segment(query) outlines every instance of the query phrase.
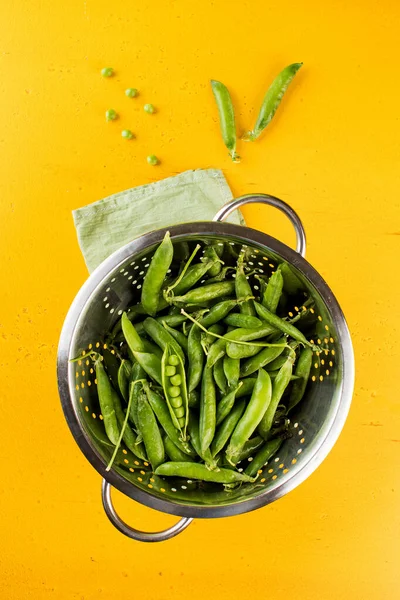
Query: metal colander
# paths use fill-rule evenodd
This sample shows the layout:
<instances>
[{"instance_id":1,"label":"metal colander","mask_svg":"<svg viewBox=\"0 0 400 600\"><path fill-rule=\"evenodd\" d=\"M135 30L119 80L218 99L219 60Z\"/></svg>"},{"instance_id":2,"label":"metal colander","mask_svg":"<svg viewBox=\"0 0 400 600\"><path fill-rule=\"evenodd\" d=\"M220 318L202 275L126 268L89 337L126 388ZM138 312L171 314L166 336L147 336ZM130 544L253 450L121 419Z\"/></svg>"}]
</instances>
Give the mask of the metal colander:
<instances>
[{"instance_id":1,"label":"metal colander","mask_svg":"<svg viewBox=\"0 0 400 600\"><path fill-rule=\"evenodd\" d=\"M107 334L126 308L140 300L142 282L155 250L163 238L167 228L145 234L117 251L99 266L82 287L71 306L62 330L58 354L58 385L65 416L76 441L87 458L103 478L102 497L106 513L115 526L126 535L142 541L157 541L167 539L182 531L195 517L208 518L239 514L264 506L285 494L307 478L325 458L337 439L347 415L352 396L354 376L354 361L350 336L341 310L331 291L321 277L305 259L305 235L300 219L287 204L271 196L260 194L241 197L225 205L211 222L198 222L169 227L174 246L174 261L171 266L173 276L182 259L198 243L204 247L209 242L224 244L226 254L234 259L245 245L248 267L253 274L268 275L280 264L286 264L285 284L294 303L287 306L288 315L292 316L305 309L302 302L311 297L314 303L301 325L307 328L306 335L322 348L322 353L315 352L311 374L303 400L290 415L290 429L292 436L284 442L277 454L263 466L255 483L242 485L234 491L226 492L222 486L177 478L164 478L154 475L149 464L138 459L122 446L109 473L105 469L113 449L105 433L99 408L93 364L87 358L71 364L70 359L85 354L92 348L104 351ZM245 203L266 203L274 206L286 214L294 225L297 237L297 252L275 239L250 228L220 222L235 209ZM111 504L110 485L143 504L161 511L184 517L173 527L160 533L145 533L130 527L119 518ZM245 468L251 457L238 467ZM257 279L251 281L257 292Z\"/></svg>"}]
</instances>

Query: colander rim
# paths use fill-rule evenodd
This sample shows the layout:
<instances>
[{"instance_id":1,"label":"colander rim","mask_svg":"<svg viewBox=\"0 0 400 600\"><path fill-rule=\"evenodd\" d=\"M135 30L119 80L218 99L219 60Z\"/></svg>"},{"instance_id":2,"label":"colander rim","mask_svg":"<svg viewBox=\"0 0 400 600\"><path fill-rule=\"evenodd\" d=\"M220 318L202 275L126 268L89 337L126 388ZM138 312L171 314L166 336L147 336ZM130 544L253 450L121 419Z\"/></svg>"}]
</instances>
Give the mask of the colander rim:
<instances>
[{"instance_id":1,"label":"colander rim","mask_svg":"<svg viewBox=\"0 0 400 600\"><path fill-rule=\"evenodd\" d=\"M149 507L166 513L184 517L203 518L214 518L245 513L262 507L278 499L302 483L324 460L335 444L345 423L351 402L354 384L354 357L350 335L344 315L332 291L321 276L306 259L282 242L267 234L249 227L224 222L201 221L161 228L144 234L118 249L95 269L81 287L71 305L64 322L59 341L57 360L57 374L59 393L63 410L67 423L76 442L87 459L100 475L114 487L129 497ZM121 263L161 241L168 230L172 239L177 242L181 238L211 236L231 236L236 242L271 250L298 269L319 292L335 324L343 358L343 373L341 391L335 412L331 418L331 424L325 435L303 465L280 479L275 488L260 493L255 497L241 499L234 503L226 505L190 505L168 498L159 498L135 486L113 470L106 472L106 465L83 430L73 400L75 388L73 382L68 380L69 359L75 330L82 311L98 288Z\"/></svg>"}]
</instances>

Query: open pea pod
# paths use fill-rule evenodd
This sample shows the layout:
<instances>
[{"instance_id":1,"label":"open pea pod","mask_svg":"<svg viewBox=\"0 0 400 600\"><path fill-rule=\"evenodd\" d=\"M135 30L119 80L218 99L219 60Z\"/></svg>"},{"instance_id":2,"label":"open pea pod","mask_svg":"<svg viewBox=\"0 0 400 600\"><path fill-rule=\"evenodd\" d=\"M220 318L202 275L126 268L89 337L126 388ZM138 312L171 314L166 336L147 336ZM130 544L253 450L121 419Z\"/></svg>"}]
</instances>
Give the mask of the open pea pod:
<instances>
[{"instance_id":1,"label":"open pea pod","mask_svg":"<svg viewBox=\"0 0 400 600\"><path fill-rule=\"evenodd\" d=\"M182 441L186 441L187 437L187 428L189 411L188 402L188 396L185 371L182 358L178 355L168 343L165 347L161 363L162 384L166 401L174 426L180 431Z\"/></svg>"}]
</instances>

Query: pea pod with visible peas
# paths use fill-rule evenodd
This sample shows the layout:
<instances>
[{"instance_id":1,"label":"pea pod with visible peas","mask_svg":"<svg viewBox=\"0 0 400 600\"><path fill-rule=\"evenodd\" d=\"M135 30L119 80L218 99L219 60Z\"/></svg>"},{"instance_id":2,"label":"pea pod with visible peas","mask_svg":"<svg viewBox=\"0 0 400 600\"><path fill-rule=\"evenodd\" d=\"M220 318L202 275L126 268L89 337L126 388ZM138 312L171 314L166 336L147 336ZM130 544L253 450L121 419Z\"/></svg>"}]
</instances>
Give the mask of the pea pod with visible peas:
<instances>
[{"instance_id":1,"label":"pea pod with visible peas","mask_svg":"<svg viewBox=\"0 0 400 600\"><path fill-rule=\"evenodd\" d=\"M164 280L170 267L173 257L173 246L171 241L169 232L167 231L161 244L159 245L154 254L147 272L144 278L141 297L141 302L144 309L149 316L155 316L157 312L159 305L160 296Z\"/></svg>"},{"instance_id":2,"label":"pea pod with visible peas","mask_svg":"<svg viewBox=\"0 0 400 600\"><path fill-rule=\"evenodd\" d=\"M302 65L304 63L293 63L283 69L274 80L265 95L258 116L256 123L253 129L245 134L244 139L247 141L253 141L257 139L271 121L289 85Z\"/></svg>"},{"instance_id":3,"label":"pea pod with visible peas","mask_svg":"<svg viewBox=\"0 0 400 600\"><path fill-rule=\"evenodd\" d=\"M256 478L252 478L242 473L229 469L222 469L212 471L208 470L206 466L198 463L174 462L169 462L161 465L155 471L156 475L163 476L176 476L186 478L203 480L203 481L227 484L238 482L254 482Z\"/></svg>"},{"instance_id":4,"label":"pea pod with visible peas","mask_svg":"<svg viewBox=\"0 0 400 600\"><path fill-rule=\"evenodd\" d=\"M242 417L236 426L232 434L229 445L226 452L226 458L232 465L236 464L241 451L245 443L256 429L268 408L271 401L272 387L270 378L266 370L260 369L258 373L257 380L253 390L251 398Z\"/></svg>"},{"instance_id":5,"label":"pea pod with visible peas","mask_svg":"<svg viewBox=\"0 0 400 600\"><path fill-rule=\"evenodd\" d=\"M225 145L229 151L230 156L234 162L239 162L240 158L236 152L236 129L234 112L232 100L229 92L226 86L221 81L211 80L211 86L217 106L219 115L221 133Z\"/></svg>"},{"instance_id":6,"label":"pea pod with visible peas","mask_svg":"<svg viewBox=\"0 0 400 600\"><path fill-rule=\"evenodd\" d=\"M162 383L165 397L174 426L181 432L181 437L182 441L186 441L186 433L189 413L188 406L188 396L185 371L182 360L179 355L174 353L174 349L167 345L164 351L162 362Z\"/></svg>"}]
</instances>

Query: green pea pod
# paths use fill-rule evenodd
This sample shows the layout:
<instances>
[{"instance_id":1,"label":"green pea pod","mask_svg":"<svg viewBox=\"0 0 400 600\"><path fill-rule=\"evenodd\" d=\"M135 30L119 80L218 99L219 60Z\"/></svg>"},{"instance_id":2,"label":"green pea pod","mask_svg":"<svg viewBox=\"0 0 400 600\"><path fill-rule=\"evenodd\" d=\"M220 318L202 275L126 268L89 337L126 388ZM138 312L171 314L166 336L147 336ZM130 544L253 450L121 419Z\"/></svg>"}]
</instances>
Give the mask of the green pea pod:
<instances>
[{"instance_id":1,"label":"green pea pod","mask_svg":"<svg viewBox=\"0 0 400 600\"><path fill-rule=\"evenodd\" d=\"M121 320L122 330L127 344L132 353L137 352L145 352L145 349L143 341L140 337L136 330L134 326L130 321L126 313L123 313Z\"/></svg>"},{"instance_id":2,"label":"green pea pod","mask_svg":"<svg viewBox=\"0 0 400 600\"><path fill-rule=\"evenodd\" d=\"M181 357L175 353L174 349L167 344L164 351L161 364L162 382L165 398L173 424L180 431L182 441L186 442L188 417L189 417L188 398L185 369Z\"/></svg>"},{"instance_id":3,"label":"green pea pod","mask_svg":"<svg viewBox=\"0 0 400 600\"><path fill-rule=\"evenodd\" d=\"M293 296L302 291L303 287L304 287L302 283L299 278L295 274L292 269L286 262L280 264L280 269L283 276L283 289L288 295Z\"/></svg>"},{"instance_id":4,"label":"green pea pod","mask_svg":"<svg viewBox=\"0 0 400 600\"><path fill-rule=\"evenodd\" d=\"M222 394L225 395L228 389L228 383L225 374L223 366L223 358L220 358L215 364L212 369L213 375L214 380Z\"/></svg>"},{"instance_id":5,"label":"green pea pod","mask_svg":"<svg viewBox=\"0 0 400 600\"><path fill-rule=\"evenodd\" d=\"M200 384L203 369L204 359L204 354L201 342L201 330L194 325L189 332L188 341L188 359L189 363L188 374L188 389L190 393Z\"/></svg>"},{"instance_id":6,"label":"green pea pod","mask_svg":"<svg viewBox=\"0 0 400 600\"><path fill-rule=\"evenodd\" d=\"M212 278L218 276L222 269L222 262L218 256L216 248L212 245L205 247L204 256L209 262L213 263L208 271L208 275Z\"/></svg>"},{"instance_id":7,"label":"green pea pod","mask_svg":"<svg viewBox=\"0 0 400 600\"><path fill-rule=\"evenodd\" d=\"M213 266L214 263L211 261L200 262L189 267L179 283L173 288L174 295L180 295L184 294L194 287L210 270Z\"/></svg>"},{"instance_id":8,"label":"green pea pod","mask_svg":"<svg viewBox=\"0 0 400 600\"><path fill-rule=\"evenodd\" d=\"M251 395L255 385L257 378L255 377L247 377L249 378L242 379L240 383L242 383L241 387L238 390L236 394L236 399L241 398L245 396Z\"/></svg>"},{"instance_id":9,"label":"green pea pod","mask_svg":"<svg viewBox=\"0 0 400 600\"><path fill-rule=\"evenodd\" d=\"M194 455L194 452L188 443L181 440L178 430L173 423L169 409L165 400L146 383L144 383L143 387L150 405L158 420L168 437L180 451L187 455Z\"/></svg>"},{"instance_id":10,"label":"green pea pod","mask_svg":"<svg viewBox=\"0 0 400 600\"><path fill-rule=\"evenodd\" d=\"M174 314L170 315L166 315L156 318L157 321L162 324L165 323L169 326L174 328L177 327L186 321L186 317L181 314ZM145 332L144 325L144 321L139 323L135 324L135 329L139 335L143 335Z\"/></svg>"},{"instance_id":11,"label":"green pea pod","mask_svg":"<svg viewBox=\"0 0 400 600\"><path fill-rule=\"evenodd\" d=\"M163 326L166 330L175 340L179 346L180 347L187 353L188 351L188 341L186 336L181 332L168 325L165 321L161 321L161 322Z\"/></svg>"},{"instance_id":12,"label":"green pea pod","mask_svg":"<svg viewBox=\"0 0 400 600\"><path fill-rule=\"evenodd\" d=\"M100 409L103 419L104 426L107 436L112 443L116 445L118 441L120 433L120 429L115 411L111 383L103 366L100 355L95 359L95 367L97 383L97 389Z\"/></svg>"},{"instance_id":13,"label":"green pea pod","mask_svg":"<svg viewBox=\"0 0 400 600\"><path fill-rule=\"evenodd\" d=\"M129 396L129 383L131 374L132 366L129 360L123 359L121 362L118 372L118 386L122 396L126 402L128 402Z\"/></svg>"},{"instance_id":14,"label":"green pea pod","mask_svg":"<svg viewBox=\"0 0 400 600\"><path fill-rule=\"evenodd\" d=\"M139 352L132 352L135 359L146 373L155 381L162 386L161 361L155 354Z\"/></svg>"},{"instance_id":15,"label":"green pea pod","mask_svg":"<svg viewBox=\"0 0 400 600\"><path fill-rule=\"evenodd\" d=\"M214 439L211 445L211 453L214 458L222 449L224 447L242 416L246 406L246 402L242 400L233 407L231 411L221 423L216 431Z\"/></svg>"},{"instance_id":16,"label":"green pea pod","mask_svg":"<svg viewBox=\"0 0 400 600\"><path fill-rule=\"evenodd\" d=\"M299 343L296 341L291 341L288 345L288 347L284 348L282 354L266 365L266 369L269 373L280 369L285 363L289 355L293 355L294 351L298 348Z\"/></svg>"},{"instance_id":17,"label":"green pea pod","mask_svg":"<svg viewBox=\"0 0 400 600\"><path fill-rule=\"evenodd\" d=\"M224 319L224 323L231 326L239 328L253 328L261 326L263 324L261 320L254 316L246 314L238 313L231 313Z\"/></svg>"},{"instance_id":18,"label":"green pea pod","mask_svg":"<svg viewBox=\"0 0 400 600\"><path fill-rule=\"evenodd\" d=\"M238 300L249 296L253 296L253 292L244 270L244 252L241 252L238 259L237 264L236 274L235 281L235 290L236 296ZM245 301L240 303L239 306L240 313L247 315L253 316L257 315L254 308L254 302L251 298Z\"/></svg>"},{"instance_id":19,"label":"green pea pod","mask_svg":"<svg viewBox=\"0 0 400 600\"><path fill-rule=\"evenodd\" d=\"M158 323L154 318L148 317L144 322L144 327L146 332L163 351L164 352L166 347L170 346L174 353L178 354L183 363L185 362L185 355L182 349L178 343L170 333L165 329L161 323Z\"/></svg>"},{"instance_id":20,"label":"green pea pod","mask_svg":"<svg viewBox=\"0 0 400 600\"><path fill-rule=\"evenodd\" d=\"M279 266L276 271L272 274L266 286L262 296L261 304L271 312L275 314L282 294L283 286L283 277Z\"/></svg>"},{"instance_id":21,"label":"green pea pod","mask_svg":"<svg viewBox=\"0 0 400 600\"><path fill-rule=\"evenodd\" d=\"M216 323L208 328L208 333L203 332L201 336L202 340L202 346L208 350L211 345L216 342L216 338L214 334L221 335L225 332L225 328L220 323Z\"/></svg>"},{"instance_id":22,"label":"green pea pod","mask_svg":"<svg viewBox=\"0 0 400 600\"><path fill-rule=\"evenodd\" d=\"M281 71L270 86L264 97L256 123L252 131L247 132L243 138L247 141L253 141L257 139L268 125L272 119L289 85L302 65L304 63L293 63Z\"/></svg>"},{"instance_id":23,"label":"green pea pod","mask_svg":"<svg viewBox=\"0 0 400 600\"><path fill-rule=\"evenodd\" d=\"M154 253L149 267L143 281L141 300L142 305L147 314L151 316L155 316L159 307L160 295L164 281L171 264L173 257L173 246L171 241L169 232L167 231L162 242Z\"/></svg>"},{"instance_id":24,"label":"green pea pod","mask_svg":"<svg viewBox=\"0 0 400 600\"><path fill-rule=\"evenodd\" d=\"M234 405L236 396L238 392L243 385L243 382L239 382L238 386L222 398L219 402L217 406L216 419L216 425L218 426L225 418L230 412Z\"/></svg>"},{"instance_id":25,"label":"green pea pod","mask_svg":"<svg viewBox=\"0 0 400 600\"><path fill-rule=\"evenodd\" d=\"M142 443L137 443L137 437L132 430L128 424L125 427L123 435L123 440L127 448L137 457L143 460L147 460L144 447ZM125 414L122 408L120 400L118 395L116 391L112 390L113 401L118 423L120 428L122 428L125 418Z\"/></svg>"},{"instance_id":26,"label":"green pea pod","mask_svg":"<svg viewBox=\"0 0 400 600\"><path fill-rule=\"evenodd\" d=\"M240 373L240 360L235 358L231 358L228 354L223 359L223 370L225 374L229 390L230 389L235 388L238 384Z\"/></svg>"},{"instance_id":27,"label":"green pea pod","mask_svg":"<svg viewBox=\"0 0 400 600\"><path fill-rule=\"evenodd\" d=\"M277 438L267 442L261 447L253 458L253 459L245 469L245 473L250 476L256 476L258 472L277 451L280 447L282 443L282 438Z\"/></svg>"},{"instance_id":28,"label":"green pea pod","mask_svg":"<svg viewBox=\"0 0 400 600\"><path fill-rule=\"evenodd\" d=\"M143 344L144 352L156 355L161 361L162 354L163 352L161 348L157 345L151 341L147 339L142 339Z\"/></svg>"},{"instance_id":29,"label":"green pea pod","mask_svg":"<svg viewBox=\"0 0 400 600\"><path fill-rule=\"evenodd\" d=\"M216 422L216 392L212 369L206 366L203 373L201 388L200 407L199 433L201 450L203 454L209 447L214 437Z\"/></svg>"},{"instance_id":30,"label":"green pea pod","mask_svg":"<svg viewBox=\"0 0 400 600\"><path fill-rule=\"evenodd\" d=\"M264 367L273 361L279 356L280 356L285 349L282 347L269 347L261 350L256 356L247 359L241 366L240 373L240 377L246 377L254 373L259 369ZM282 337L276 343L284 342L286 338Z\"/></svg>"},{"instance_id":31,"label":"green pea pod","mask_svg":"<svg viewBox=\"0 0 400 600\"><path fill-rule=\"evenodd\" d=\"M229 272L230 271L234 271L235 269L234 267L230 266L225 266L227 267L223 267L219 273L219 274L214 277L206 279L208 284L220 282L225 280Z\"/></svg>"},{"instance_id":32,"label":"green pea pod","mask_svg":"<svg viewBox=\"0 0 400 600\"><path fill-rule=\"evenodd\" d=\"M210 448L208 448L203 452L201 448L199 429L199 423L192 410L190 414L188 425L188 429L190 436L190 440L192 445L199 457L205 461L207 468L212 470L218 468L217 464L211 454Z\"/></svg>"},{"instance_id":33,"label":"green pea pod","mask_svg":"<svg viewBox=\"0 0 400 600\"><path fill-rule=\"evenodd\" d=\"M128 319L132 322L137 321L138 317L146 314L145 310L141 304L137 304L127 309L126 312ZM111 332L111 338L113 339L122 331L122 326L121 319L119 319L114 326Z\"/></svg>"},{"instance_id":34,"label":"green pea pod","mask_svg":"<svg viewBox=\"0 0 400 600\"><path fill-rule=\"evenodd\" d=\"M226 353L231 359L238 360L243 359L257 355L261 351L263 350L263 347L258 344L248 345L244 345L233 343L228 343L226 346ZM259 340L261 344L264 340Z\"/></svg>"},{"instance_id":35,"label":"green pea pod","mask_svg":"<svg viewBox=\"0 0 400 600\"><path fill-rule=\"evenodd\" d=\"M271 399L266 409L258 426L258 433L265 439L267 439L273 423L276 410L285 391L290 382L292 373L294 357L290 355L287 360L280 370L272 385L272 392Z\"/></svg>"},{"instance_id":36,"label":"green pea pod","mask_svg":"<svg viewBox=\"0 0 400 600\"><path fill-rule=\"evenodd\" d=\"M215 80L211 80L211 86L217 106L219 115L221 132L224 143L228 150L230 156L234 162L239 162L240 158L236 152L236 129L234 112L232 100L229 92L226 86L222 82Z\"/></svg>"},{"instance_id":37,"label":"green pea pod","mask_svg":"<svg viewBox=\"0 0 400 600\"><path fill-rule=\"evenodd\" d=\"M232 294L235 287L235 283L231 281L224 281L226 282L214 283L192 289L185 294L180 296L174 296L170 299L172 303L181 305L190 304L200 305L224 296L228 296Z\"/></svg>"},{"instance_id":38,"label":"green pea pod","mask_svg":"<svg viewBox=\"0 0 400 600\"><path fill-rule=\"evenodd\" d=\"M277 329L290 336L296 340L307 346L312 346L306 338L303 333L298 330L295 326L281 318L276 315L260 304L256 302L255 305L256 310L261 319L276 329Z\"/></svg>"},{"instance_id":39,"label":"green pea pod","mask_svg":"<svg viewBox=\"0 0 400 600\"><path fill-rule=\"evenodd\" d=\"M203 326L207 328L217 323L225 318L238 304L237 300L235 299L233 300L224 300L216 304L208 311L204 317L199 320L199 323Z\"/></svg>"},{"instance_id":40,"label":"green pea pod","mask_svg":"<svg viewBox=\"0 0 400 600\"><path fill-rule=\"evenodd\" d=\"M138 434L140 433L138 422L137 412L138 402L138 397L142 390L142 385L138 381L139 379L143 379L146 374L145 373L139 364L138 367L140 370L140 378L139 376L135 379L131 380L129 387L130 411L129 417L132 423L133 423ZM133 367L132 372L137 372L138 369L135 370L137 363Z\"/></svg>"},{"instance_id":41,"label":"green pea pod","mask_svg":"<svg viewBox=\"0 0 400 600\"><path fill-rule=\"evenodd\" d=\"M195 408L199 407L200 403L200 397L199 393L195 390L192 390L188 395L188 400L189 408Z\"/></svg>"},{"instance_id":42,"label":"green pea pod","mask_svg":"<svg viewBox=\"0 0 400 600\"><path fill-rule=\"evenodd\" d=\"M309 348L304 348L300 353L295 369L295 376L300 377L295 382L292 387L287 407L287 413L293 409L303 398L308 381L312 365L313 351Z\"/></svg>"},{"instance_id":43,"label":"green pea pod","mask_svg":"<svg viewBox=\"0 0 400 600\"><path fill-rule=\"evenodd\" d=\"M256 429L269 407L271 400L272 387L270 378L266 370L260 369L258 373L257 380L253 390L251 398L242 417L236 426L232 434L229 445L226 452L226 456L229 462L234 465L237 463L241 451L245 443L251 436Z\"/></svg>"},{"instance_id":44,"label":"green pea pod","mask_svg":"<svg viewBox=\"0 0 400 600\"><path fill-rule=\"evenodd\" d=\"M265 324L260 327L251 329L239 328L224 335L222 339L217 340L211 348L207 359L207 363L209 366L213 366L217 360L226 354L226 346L228 342L243 341L250 342L248 341L257 340L272 333L275 333L276 329L270 325ZM230 355L234 358L237 358L237 356Z\"/></svg>"},{"instance_id":45,"label":"green pea pod","mask_svg":"<svg viewBox=\"0 0 400 600\"><path fill-rule=\"evenodd\" d=\"M142 434L145 448L148 459L154 471L157 467L165 461L165 453L162 438L157 423L156 418L145 394L139 395L138 408L138 417L140 430Z\"/></svg>"},{"instance_id":46,"label":"green pea pod","mask_svg":"<svg viewBox=\"0 0 400 600\"><path fill-rule=\"evenodd\" d=\"M189 456L180 450L168 436L166 435L163 439L164 446L166 453L171 460L175 462L192 462L195 460L190 456Z\"/></svg>"},{"instance_id":47,"label":"green pea pod","mask_svg":"<svg viewBox=\"0 0 400 600\"><path fill-rule=\"evenodd\" d=\"M238 457L238 462L245 460L253 455L266 441L260 436L255 436L247 441L243 446Z\"/></svg>"},{"instance_id":48,"label":"green pea pod","mask_svg":"<svg viewBox=\"0 0 400 600\"><path fill-rule=\"evenodd\" d=\"M238 482L254 482L255 479L231 469L220 469L217 471L209 471L206 466L198 463L176 462L169 462L161 465L155 471L156 475L165 476L170 476L194 479L210 482L228 484Z\"/></svg>"},{"instance_id":49,"label":"green pea pod","mask_svg":"<svg viewBox=\"0 0 400 600\"><path fill-rule=\"evenodd\" d=\"M104 349L103 354L103 364L114 388L114 389L118 389L119 385L118 380L118 373L120 365L120 362L117 357L115 353L112 352L108 349Z\"/></svg>"}]
</instances>

